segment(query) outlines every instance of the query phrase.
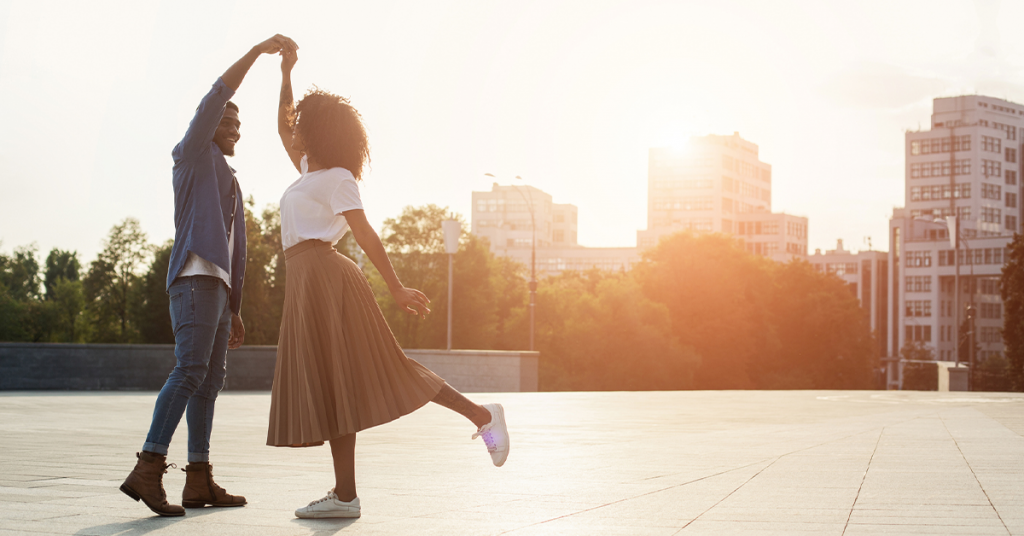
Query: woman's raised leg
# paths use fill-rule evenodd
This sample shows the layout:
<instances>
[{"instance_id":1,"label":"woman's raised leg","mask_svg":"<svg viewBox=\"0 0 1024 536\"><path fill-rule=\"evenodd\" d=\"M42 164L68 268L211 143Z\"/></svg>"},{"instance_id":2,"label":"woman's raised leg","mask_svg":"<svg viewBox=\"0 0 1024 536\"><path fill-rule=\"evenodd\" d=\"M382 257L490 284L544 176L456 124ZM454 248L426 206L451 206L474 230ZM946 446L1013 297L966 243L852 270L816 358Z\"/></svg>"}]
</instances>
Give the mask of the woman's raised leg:
<instances>
[{"instance_id":1,"label":"woman's raised leg","mask_svg":"<svg viewBox=\"0 0 1024 536\"><path fill-rule=\"evenodd\" d=\"M499 467L504 464L509 452L509 437L504 417L503 407L499 404L477 405L446 383L432 401L464 416L477 426L477 433L473 434L472 438L482 437L494 464Z\"/></svg>"}]
</instances>

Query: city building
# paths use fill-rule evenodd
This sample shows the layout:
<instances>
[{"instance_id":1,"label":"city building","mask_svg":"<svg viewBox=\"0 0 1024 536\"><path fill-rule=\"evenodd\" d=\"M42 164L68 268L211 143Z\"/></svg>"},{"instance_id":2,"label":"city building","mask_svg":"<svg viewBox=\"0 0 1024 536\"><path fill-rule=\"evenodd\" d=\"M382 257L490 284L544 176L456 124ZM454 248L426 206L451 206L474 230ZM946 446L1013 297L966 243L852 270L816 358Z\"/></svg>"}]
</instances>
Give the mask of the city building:
<instances>
[{"instance_id":1,"label":"city building","mask_svg":"<svg viewBox=\"0 0 1024 536\"><path fill-rule=\"evenodd\" d=\"M534 187L522 185L503 186L495 183L489 192L472 192L473 213L471 220L471 229L474 234L488 239L492 254L514 258L529 268L532 254L531 246L536 224L536 267L538 275L557 275L565 271L585 271L593 268L627 271L640 261L639 251L633 247L609 248L592 248L580 246L577 241L578 208L574 205L554 203L552 196Z\"/></svg>"},{"instance_id":2,"label":"city building","mask_svg":"<svg viewBox=\"0 0 1024 536\"><path fill-rule=\"evenodd\" d=\"M687 148L683 150L652 148L649 153L648 200L648 228L637 232L637 245L642 249L655 246L661 237L685 230L733 234L743 240L748 251L782 262L807 257L808 218L771 211L772 166L759 160L758 146L735 133L730 136L711 135L692 138Z\"/></svg>"},{"instance_id":3,"label":"city building","mask_svg":"<svg viewBox=\"0 0 1024 536\"><path fill-rule=\"evenodd\" d=\"M847 283L851 292L859 301L879 345L879 355L886 355L888 336L888 252L870 250L854 252L845 250L841 238L835 250L827 250L824 254L818 249L808 260L819 272L833 274Z\"/></svg>"},{"instance_id":4,"label":"city building","mask_svg":"<svg viewBox=\"0 0 1024 536\"><path fill-rule=\"evenodd\" d=\"M930 129L905 133L905 207L895 209L890 220L890 264L889 315L891 326L886 355L898 357L901 349L910 342L921 342L933 348L937 360L956 361L957 324L964 324L966 305L972 304L976 312L975 339L980 346L980 360L1002 352L1002 305L999 293L999 283L1006 247L1020 227L1020 140L1024 138L1024 105L984 96L934 98ZM945 217L955 216L961 228L959 249L954 251ZM898 384L898 370L890 363L888 374L890 386ZM961 284L956 292L957 272Z\"/></svg>"}]
</instances>

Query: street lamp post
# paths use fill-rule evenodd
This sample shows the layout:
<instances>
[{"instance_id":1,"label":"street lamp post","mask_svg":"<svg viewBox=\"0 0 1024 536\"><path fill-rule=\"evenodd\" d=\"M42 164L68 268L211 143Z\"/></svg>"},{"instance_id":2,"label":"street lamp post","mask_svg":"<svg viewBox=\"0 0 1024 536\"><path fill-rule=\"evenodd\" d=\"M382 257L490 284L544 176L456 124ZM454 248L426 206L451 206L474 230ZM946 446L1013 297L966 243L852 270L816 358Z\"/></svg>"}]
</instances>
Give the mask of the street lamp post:
<instances>
[{"instance_id":1,"label":"street lamp post","mask_svg":"<svg viewBox=\"0 0 1024 536\"><path fill-rule=\"evenodd\" d=\"M535 310L537 285L535 264L536 262L536 230L534 206L532 204L532 193L528 198L517 185L513 185L526 202L531 216L531 278L529 282L530 300L529 306L530 328L530 332L529 351L535 351ZM485 176L495 178L494 174L485 173ZM515 178L522 181L522 176L516 176Z\"/></svg>"},{"instance_id":2,"label":"street lamp post","mask_svg":"<svg viewBox=\"0 0 1024 536\"><path fill-rule=\"evenodd\" d=\"M458 243L461 232L461 223L454 219L454 216L450 219L442 221L442 227L445 245L445 249L448 256L448 290L447 317L447 350L452 351L452 337L453 283L453 258L458 250Z\"/></svg>"}]
</instances>

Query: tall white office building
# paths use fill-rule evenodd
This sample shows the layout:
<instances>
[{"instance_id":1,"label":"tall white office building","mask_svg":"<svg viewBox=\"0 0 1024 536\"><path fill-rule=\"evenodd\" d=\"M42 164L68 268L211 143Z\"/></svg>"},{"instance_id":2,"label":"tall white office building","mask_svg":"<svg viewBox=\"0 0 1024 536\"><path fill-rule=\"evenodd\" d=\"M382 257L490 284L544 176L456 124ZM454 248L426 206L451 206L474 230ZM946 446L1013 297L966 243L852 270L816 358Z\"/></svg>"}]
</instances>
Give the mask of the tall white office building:
<instances>
[{"instance_id":1,"label":"tall white office building","mask_svg":"<svg viewBox=\"0 0 1024 536\"><path fill-rule=\"evenodd\" d=\"M772 169L770 165L759 160L759 147L735 134L726 136L712 135L692 138L686 150L652 148L649 152L648 202L648 228L637 232L637 243L640 250L654 246L661 237L685 230L700 232L720 232L734 235L742 239L748 251L782 262L807 257L808 220L804 217L771 212Z\"/></svg>"},{"instance_id":2,"label":"tall white office building","mask_svg":"<svg viewBox=\"0 0 1024 536\"><path fill-rule=\"evenodd\" d=\"M930 130L905 133L905 182L906 208L896 208L890 221L890 265L889 318L892 324L886 349L890 357L897 357L904 345L917 340L931 347L940 361L956 361L957 320L965 322L964 308L971 303L976 311L975 338L981 349L979 359L1002 353L1002 304L999 294L999 282L1008 244L1021 223L1020 182L1021 141L1024 137L1024 105L984 96L962 96L934 99ZM962 227L959 251L952 249L945 217L955 215ZM960 290L959 301L953 288L959 255ZM890 363L888 378L891 386L898 382L898 370Z\"/></svg>"}]
</instances>

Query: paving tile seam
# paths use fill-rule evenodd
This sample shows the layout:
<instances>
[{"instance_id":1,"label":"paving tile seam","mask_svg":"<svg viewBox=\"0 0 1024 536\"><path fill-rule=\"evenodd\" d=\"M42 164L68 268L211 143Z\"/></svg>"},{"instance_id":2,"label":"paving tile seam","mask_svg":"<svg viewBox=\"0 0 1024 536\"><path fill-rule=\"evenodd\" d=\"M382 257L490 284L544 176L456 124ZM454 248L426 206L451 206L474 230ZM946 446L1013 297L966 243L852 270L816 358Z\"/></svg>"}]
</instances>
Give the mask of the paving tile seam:
<instances>
[{"instance_id":1,"label":"paving tile seam","mask_svg":"<svg viewBox=\"0 0 1024 536\"><path fill-rule=\"evenodd\" d=\"M873 460L885 431L885 426L883 426L879 433L876 443L866 466L859 486L853 502L851 505L843 530L844 536L850 524L850 520L855 509L865 482Z\"/></svg>"},{"instance_id":2,"label":"paving tile seam","mask_svg":"<svg viewBox=\"0 0 1024 536\"><path fill-rule=\"evenodd\" d=\"M786 455L778 457L727 494L711 506L699 514L693 519L688 522L672 535L675 536L700 519L703 515L707 513L723 502L751 481Z\"/></svg>"},{"instance_id":3,"label":"paving tile seam","mask_svg":"<svg viewBox=\"0 0 1024 536\"><path fill-rule=\"evenodd\" d=\"M961 456L964 462L975 478L976 482L988 501L993 511L1001 522L1004 529L1008 535L1012 534L1002 517L1000 513L993 503L987 491L984 487L974 470L970 462L966 457L961 448L958 442L949 429L941 414L938 414L939 419L950 438L953 442Z\"/></svg>"}]
</instances>

